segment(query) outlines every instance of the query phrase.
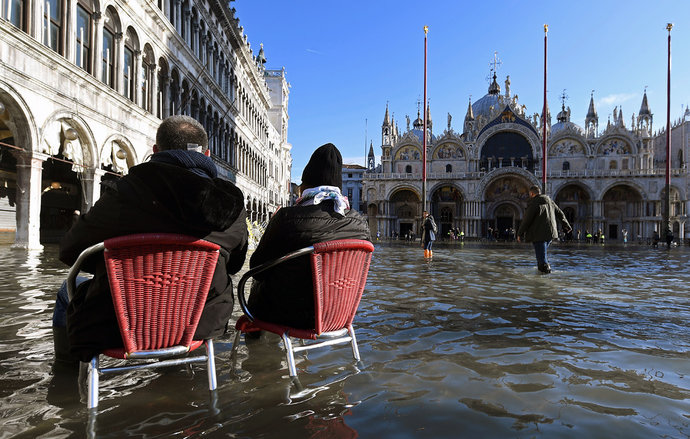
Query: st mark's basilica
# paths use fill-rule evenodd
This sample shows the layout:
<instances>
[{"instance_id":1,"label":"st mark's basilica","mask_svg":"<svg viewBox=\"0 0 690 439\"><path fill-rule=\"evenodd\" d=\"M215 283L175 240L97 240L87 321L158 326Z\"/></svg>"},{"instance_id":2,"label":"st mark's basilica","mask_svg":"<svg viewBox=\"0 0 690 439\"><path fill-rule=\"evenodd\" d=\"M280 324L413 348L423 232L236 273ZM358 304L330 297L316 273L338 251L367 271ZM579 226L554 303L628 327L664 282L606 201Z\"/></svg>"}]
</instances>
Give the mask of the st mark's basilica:
<instances>
[{"instance_id":1,"label":"st mark's basilica","mask_svg":"<svg viewBox=\"0 0 690 439\"><path fill-rule=\"evenodd\" d=\"M583 127L572 121L564 100L553 124L547 107L547 118L542 121L539 113L528 115L526 109L511 92L509 76L505 81L502 91L494 73L487 94L475 102L469 102L461 133L454 130L450 113L446 126L440 131L432 121L431 112L427 106L427 191L428 209L435 216L442 238L452 230L463 231L468 238L487 236L489 230L503 232L518 228L524 214L530 185L541 186L542 166L542 134L545 122L547 131L547 193L556 201L583 240L587 231L596 233L600 230L609 241L621 240L625 230L630 240L651 238L656 230L662 233L662 212L665 189L666 143L665 127L654 133L654 120L646 92L641 95L639 112L628 119L616 108L612 118L601 127L593 94ZM381 132L381 154L378 161L370 144L363 190L372 234L392 237L419 231L422 209L422 152L424 124L418 108L414 122L407 117L405 129L401 130L386 106ZM690 110L686 109L681 119L672 123L671 150L671 199L670 218L675 238L690 239L690 229L687 225L689 179L686 160L690 135Z\"/></svg>"}]
</instances>

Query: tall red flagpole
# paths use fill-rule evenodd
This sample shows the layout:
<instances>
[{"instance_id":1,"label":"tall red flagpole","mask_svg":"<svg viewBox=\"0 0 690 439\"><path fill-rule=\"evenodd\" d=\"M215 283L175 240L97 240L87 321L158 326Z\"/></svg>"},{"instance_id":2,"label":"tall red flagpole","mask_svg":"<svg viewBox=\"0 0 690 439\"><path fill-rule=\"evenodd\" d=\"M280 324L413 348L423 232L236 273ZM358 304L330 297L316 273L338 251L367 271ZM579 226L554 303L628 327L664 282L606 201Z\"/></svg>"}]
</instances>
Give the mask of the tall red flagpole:
<instances>
[{"instance_id":1,"label":"tall red flagpole","mask_svg":"<svg viewBox=\"0 0 690 439\"><path fill-rule=\"evenodd\" d=\"M423 211L427 211L426 177L427 159L426 161L427 143L427 42L428 26L424 26L424 83L423 90L424 88L423 123L423 150L422 159L423 163L422 166L422 187Z\"/></svg>"},{"instance_id":2,"label":"tall red flagpole","mask_svg":"<svg viewBox=\"0 0 690 439\"><path fill-rule=\"evenodd\" d=\"M547 97L547 39L548 25L544 23L544 34L545 32L544 41L544 96L542 120L543 132L543 149L542 154L543 158L542 169L542 192L546 194L547 168Z\"/></svg>"},{"instance_id":3,"label":"tall red flagpole","mask_svg":"<svg viewBox=\"0 0 690 439\"><path fill-rule=\"evenodd\" d=\"M664 225L666 229L665 233L667 241L670 245L669 237L672 233L671 221L670 217L671 211L670 176L671 172L671 124L670 119L671 97L671 30L673 26L673 23L668 23L666 28L668 31L668 57L667 80L667 118L666 141L666 171L665 188Z\"/></svg>"}]
</instances>

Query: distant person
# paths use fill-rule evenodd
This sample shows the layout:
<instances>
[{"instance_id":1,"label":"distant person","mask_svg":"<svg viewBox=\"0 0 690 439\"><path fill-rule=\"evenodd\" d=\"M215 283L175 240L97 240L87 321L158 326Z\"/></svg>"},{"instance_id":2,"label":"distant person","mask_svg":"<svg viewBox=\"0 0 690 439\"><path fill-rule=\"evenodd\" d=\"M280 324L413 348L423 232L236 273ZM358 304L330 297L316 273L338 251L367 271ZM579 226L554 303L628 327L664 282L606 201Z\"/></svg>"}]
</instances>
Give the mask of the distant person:
<instances>
[{"instance_id":1,"label":"distant person","mask_svg":"<svg viewBox=\"0 0 690 439\"><path fill-rule=\"evenodd\" d=\"M667 247L669 250L673 242L674 236L672 230L668 229L666 232L666 241Z\"/></svg>"},{"instance_id":2,"label":"distant person","mask_svg":"<svg viewBox=\"0 0 690 439\"><path fill-rule=\"evenodd\" d=\"M653 236L653 245L656 249L657 248L660 241L660 236L657 230L655 230Z\"/></svg>"},{"instance_id":3,"label":"distant person","mask_svg":"<svg viewBox=\"0 0 690 439\"><path fill-rule=\"evenodd\" d=\"M273 260L291 252L320 242L342 239L356 239L371 240L368 224L356 210L351 210L347 198L341 194L342 182L342 158L338 148L329 143L320 147L313 153L302 174L301 195L294 206L280 208L272 217L260 241L250 260L250 269ZM313 287L309 255L286 262L257 275L253 281L247 307L257 319L304 329L313 329L315 325Z\"/></svg>"},{"instance_id":4,"label":"distant person","mask_svg":"<svg viewBox=\"0 0 690 439\"><path fill-rule=\"evenodd\" d=\"M626 243L628 242L628 233L627 229L622 229L623 242Z\"/></svg>"},{"instance_id":5,"label":"distant person","mask_svg":"<svg viewBox=\"0 0 690 439\"><path fill-rule=\"evenodd\" d=\"M424 220L422 228L422 245L424 249L424 258L430 258L433 256L432 247L433 243L436 239L437 227L432 215L428 212L424 210L423 215Z\"/></svg>"},{"instance_id":6,"label":"distant person","mask_svg":"<svg viewBox=\"0 0 690 439\"><path fill-rule=\"evenodd\" d=\"M92 245L114 237L138 233L176 233L194 236L219 244L221 249L211 286L194 338L201 339L222 335L233 310L233 288L230 275L238 272L244 263L248 242L243 192L231 182L218 178L216 165L208 156L208 137L202 125L191 117L177 115L165 119L158 128L150 161L132 167L127 175L116 181L103 184L103 194L91 209L79 218L61 241L59 258L68 265L73 265L82 251ZM87 363L97 353L107 348L115 348L123 346L111 295L103 255L86 260L83 270L94 274L93 279L82 282L77 288L74 298L69 303L65 286L59 291L53 318L53 328L57 361L73 362L77 359Z\"/></svg>"},{"instance_id":7,"label":"distant person","mask_svg":"<svg viewBox=\"0 0 690 439\"><path fill-rule=\"evenodd\" d=\"M523 219L517 233L517 239L520 243L520 237L524 234L525 240L533 243L539 271L546 274L551 273L551 268L548 261L547 252L548 247L552 240L558 238L558 229L556 221L560 221L563 229L567 232L571 230L571 227L560 208L555 204L551 198L541 192L538 186L533 186L529 188L530 199Z\"/></svg>"}]
</instances>

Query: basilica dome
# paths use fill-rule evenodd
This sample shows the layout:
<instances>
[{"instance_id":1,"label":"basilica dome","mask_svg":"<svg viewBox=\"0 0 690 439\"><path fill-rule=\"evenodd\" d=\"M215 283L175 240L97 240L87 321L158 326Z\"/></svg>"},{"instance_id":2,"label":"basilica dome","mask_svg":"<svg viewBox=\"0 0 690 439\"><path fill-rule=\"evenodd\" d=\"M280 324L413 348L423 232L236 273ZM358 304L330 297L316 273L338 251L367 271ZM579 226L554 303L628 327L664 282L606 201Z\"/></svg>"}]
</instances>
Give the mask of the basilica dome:
<instances>
[{"instance_id":1,"label":"basilica dome","mask_svg":"<svg viewBox=\"0 0 690 439\"><path fill-rule=\"evenodd\" d=\"M555 135L561 132L570 131L578 135L584 136L585 132L583 128L576 124L570 121L570 108L568 107L567 109L563 106L561 111L558 113L557 117L558 123L551 125L551 136Z\"/></svg>"}]
</instances>

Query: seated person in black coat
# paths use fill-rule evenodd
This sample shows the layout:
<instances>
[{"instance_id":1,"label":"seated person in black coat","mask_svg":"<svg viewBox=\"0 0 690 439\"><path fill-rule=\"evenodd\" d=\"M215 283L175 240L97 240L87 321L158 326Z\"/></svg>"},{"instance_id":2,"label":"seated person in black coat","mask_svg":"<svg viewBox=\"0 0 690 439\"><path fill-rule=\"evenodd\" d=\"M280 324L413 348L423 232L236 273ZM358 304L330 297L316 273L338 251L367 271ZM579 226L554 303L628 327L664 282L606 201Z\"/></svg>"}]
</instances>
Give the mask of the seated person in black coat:
<instances>
[{"instance_id":1,"label":"seated person in black coat","mask_svg":"<svg viewBox=\"0 0 690 439\"><path fill-rule=\"evenodd\" d=\"M357 211L351 210L347 198L342 196L342 157L337 148L329 143L318 148L313 154L303 172L301 185L302 195L297 201L295 206L281 208L272 217L250 261L251 268L280 257L288 253L320 242L341 239L370 239L368 224ZM304 329L314 329L314 300L309 256L304 256L279 265L258 275L253 282L248 302L249 309L257 319Z\"/></svg>"},{"instance_id":2,"label":"seated person in black coat","mask_svg":"<svg viewBox=\"0 0 690 439\"><path fill-rule=\"evenodd\" d=\"M189 116L172 116L163 121L158 130L150 161L132 167L127 175L108 185L104 182L101 197L87 213L81 216L61 241L59 258L71 266L83 250L92 245L113 237L146 232L187 234L221 245L220 254L207 300L195 334L195 339L215 337L223 334L233 309L233 290L230 275L239 271L244 263L248 243L245 211L242 192L231 182L218 178L216 166L208 156L208 137L203 127ZM67 305L66 289L60 289L53 320L57 360L71 362L75 359L86 361L105 348L122 347L122 342L111 298L103 256L97 256L87 261L82 269L94 274L94 278L79 285L72 301Z\"/></svg>"}]
</instances>

